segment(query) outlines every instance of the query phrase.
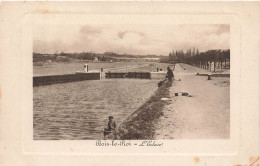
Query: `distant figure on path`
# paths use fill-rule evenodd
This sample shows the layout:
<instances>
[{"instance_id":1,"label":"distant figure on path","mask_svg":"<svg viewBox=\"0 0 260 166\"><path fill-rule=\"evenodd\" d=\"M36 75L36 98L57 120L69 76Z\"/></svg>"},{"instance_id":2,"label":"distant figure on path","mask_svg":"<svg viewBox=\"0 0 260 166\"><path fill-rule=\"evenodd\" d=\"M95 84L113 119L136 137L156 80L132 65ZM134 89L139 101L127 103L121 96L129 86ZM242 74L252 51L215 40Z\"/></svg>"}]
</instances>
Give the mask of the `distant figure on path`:
<instances>
[{"instance_id":1,"label":"distant figure on path","mask_svg":"<svg viewBox=\"0 0 260 166\"><path fill-rule=\"evenodd\" d=\"M113 121L113 116L109 116L108 127L104 129L104 139L106 139L106 136L110 134L115 131L116 127L116 124L114 120Z\"/></svg>"},{"instance_id":2,"label":"distant figure on path","mask_svg":"<svg viewBox=\"0 0 260 166\"><path fill-rule=\"evenodd\" d=\"M172 82L172 80L174 77L173 71L169 68L171 67L167 67L167 71L166 78L168 78L168 81L171 82Z\"/></svg>"}]
</instances>

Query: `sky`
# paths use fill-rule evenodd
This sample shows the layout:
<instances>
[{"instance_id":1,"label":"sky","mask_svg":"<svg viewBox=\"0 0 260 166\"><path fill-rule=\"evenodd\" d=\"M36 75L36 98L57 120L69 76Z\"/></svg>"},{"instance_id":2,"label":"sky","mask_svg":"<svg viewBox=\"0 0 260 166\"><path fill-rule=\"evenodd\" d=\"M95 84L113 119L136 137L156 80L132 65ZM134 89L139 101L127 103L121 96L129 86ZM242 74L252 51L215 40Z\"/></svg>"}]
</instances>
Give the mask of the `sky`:
<instances>
[{"instance_id":1,"label":"sky","mask_svg":"<svg viewBox=\"0 0 260 166\"><path fill-rule=\"evenodd\" d=\"M102 25L98 24L94 25L89 24L81 25L66 25L46 24L42 25L38 24L34 27L33 38L33 51L38 53L71 52L69 53L78 52L89 52L102 53L107 51L121 54L128 53L126 54L143 55L151 54L154 55L169 55L170 51L182 49L185 50L192 48L198 48L200 52L206 51L212 49L230 49L230 26L225 24L194 24L172 25L144 25L128 24L106 25Z\"/></svg>"}]
</instances>

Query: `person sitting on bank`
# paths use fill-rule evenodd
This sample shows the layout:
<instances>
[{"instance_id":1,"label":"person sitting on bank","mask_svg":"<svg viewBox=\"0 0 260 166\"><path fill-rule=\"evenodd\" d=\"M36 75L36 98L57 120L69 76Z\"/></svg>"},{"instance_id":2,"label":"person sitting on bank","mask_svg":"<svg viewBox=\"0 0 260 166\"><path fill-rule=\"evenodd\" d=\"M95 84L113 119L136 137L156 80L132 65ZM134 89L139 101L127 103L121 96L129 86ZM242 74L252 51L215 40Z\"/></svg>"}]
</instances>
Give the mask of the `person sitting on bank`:
<instances>
[{"instance_id":1,"label":"person sitting on bank","mask_svg":"<svg viewBox=\"0 0 260 166\"><path fill-rule=\"evenodd\" d=\"M107 135L115 131L116 127L116 124L114 120L113 121L113 116L109 116L108 119L109 117L108 126L108 127L104 129L104 138L106 138L106 134Z\"/></svg>"},{"instance_id":2,"label":"person sitting on bank","mask_svg":"<svg viewBox=\"0 0 260 166\"><path fill-rule=\"evenodd\" d=\"M172 80L174 77L173 71L169 68L171 67L167 67L167 71L166 78L168 78L168 81L171 82L172 82Z\"/></svg>"}]
</instances>

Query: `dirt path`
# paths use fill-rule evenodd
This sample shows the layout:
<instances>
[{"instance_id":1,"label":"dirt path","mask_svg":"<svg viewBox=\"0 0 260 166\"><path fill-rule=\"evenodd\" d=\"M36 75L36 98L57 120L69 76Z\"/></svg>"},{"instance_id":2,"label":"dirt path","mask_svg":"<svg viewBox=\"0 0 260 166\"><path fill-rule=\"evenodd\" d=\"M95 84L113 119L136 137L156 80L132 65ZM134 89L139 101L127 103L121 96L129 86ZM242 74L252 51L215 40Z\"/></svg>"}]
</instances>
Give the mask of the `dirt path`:
<instances>
[{"instance_id":1,"label":"dirt path","mask_svg":"<svg viewBox=\"0 0 260 166\"><path fill-rule=\"evenodd\" d=\"M179 65L177 64L174 72L175 76L175 80L172 87L170 89L170 95L172 102L163 109L163 117L162 115L156 128L155 139L228 139L230 132L230 93L229 78L217 77L213 77L213 79L209 81L206 76L196 76L195 73L199 72L207 73L205 70L194 67L184 64ZM192 97L182 96L174 96L178 92L188 92ZM182 81L176 81L180 79Z\"/></svg>"}]
</instances>

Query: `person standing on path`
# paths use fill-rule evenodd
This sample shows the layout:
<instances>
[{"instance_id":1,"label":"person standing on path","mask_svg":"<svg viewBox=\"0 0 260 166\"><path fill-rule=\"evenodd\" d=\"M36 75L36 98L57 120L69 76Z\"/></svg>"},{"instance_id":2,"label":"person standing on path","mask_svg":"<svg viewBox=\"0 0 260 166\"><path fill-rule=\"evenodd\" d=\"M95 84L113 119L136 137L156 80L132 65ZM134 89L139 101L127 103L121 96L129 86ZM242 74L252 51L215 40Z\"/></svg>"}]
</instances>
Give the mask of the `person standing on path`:
<instances>
[{"instance_id":1,"label":"person standing on path","mask_svg":"<svg viewBox=\"0 0 260 166\"><path fill-rule=\"evenodd\" d=\"M172 82L172 81L174 77L173 71L169 68L171 67L167 67L167 71L166 78L168 78L168 81L171 82Z\"/></svg>"}]
</instances>

